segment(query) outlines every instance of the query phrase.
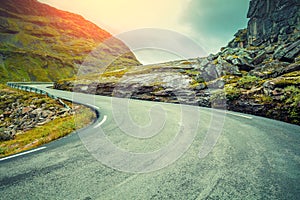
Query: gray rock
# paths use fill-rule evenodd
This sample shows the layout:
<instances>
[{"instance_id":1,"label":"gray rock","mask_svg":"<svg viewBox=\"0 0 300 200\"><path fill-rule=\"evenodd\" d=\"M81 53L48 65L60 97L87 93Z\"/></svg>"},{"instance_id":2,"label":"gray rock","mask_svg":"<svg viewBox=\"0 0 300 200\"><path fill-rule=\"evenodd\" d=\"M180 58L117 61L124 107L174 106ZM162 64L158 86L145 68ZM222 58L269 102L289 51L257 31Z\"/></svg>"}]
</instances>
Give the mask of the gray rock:
<instances>
[{"instance_id":1,"label":"gray rock","mask_svg":"<svg viewBox=\"0 0 300 200\"><path fill-rule=\"evenodd\" d=\"M274 60L275 59L279 59L278 60L282 58L284 56L285 52L283 51L284 47L284 45L282 45L278 47L275 51L273 55Z\"/></svg>"},{"instance_id":2,"label":"gray rock","mask_svg":"<svg viewBox=\"0 0 300 200\"><path fill-rule=\"evenodd\" d=\"M296 24L299 20L299 7L300 5L298 0L251 0L250 7L248 12L247 17L250 18L248 25L248 40L249 44L254 45L260 45L261 43L276 37L278 34L282 41L286 39L287 34L292 32L294 28L291 27L291 24Z\"/></svg>"},{"instance_id":3,"label":"gray rock","mask_svg":"<svg viewBox=\"0 0 300 200\"><path fill-rule=\"evenodd\" d=\"M205 81L208 81L217 79L219 76L219 75L216 69L216 65L213 64L209 64L205 69L205 73L203 73L203 77Z\"/></svg>"},{"instance_id":4,"label":"gray rock","mask_svg":"<svg viewBox=\"0 0 300 200\"><path fill-rule=\"evenodd\" d=\"M273 54L275 51L275 47L273 46L267 46L269 47L265 48L265 52L268 54Z\"/></svg>"},{"instance_id":5,"label":"gray rock","mask_svg":"<svg viewBox=\"0 0 300 200\"><path fill-rule=\"evenodd\" d=\"M213 81L212 81L208 83L207 87L210 89L223 89L225 84L224 80L220 79L218 79Z\"/></svg>"},{"instance_id":6,"label":"gray rock","mask_svg":"<svg viewBox=\"0 0 300 200\"><path fill-rule=\"evenodd\" d=\"M38 126L42 126L50 122L51 120L52 119L47 119L41 122L37 123Z\"/></svg>"},{"instance_id":7,"label":"gray rock","mask_svg":"<svg viewBox=\"0 0 300 200\"><path fill-rule=\"evenodd\" d=\"M201 67L205 67L211 62L206 58L202 60L200 64Z\"/></svg>"},{"instance_id":8,"label":"gray rock","mask_svg":"<svg viewBox=\"0 0 300 200\"><path fill-rule=\"evenodd\" d=\"M253 59L251 63L255 65L257 65L263 62L266 57L266 52L264 51L260 51L257 56Z\"/></svg>"},{"instance_id":9,"label":"gray rock","mask_svg":"<svg viewBox=\"0 0 300 200\"><path fill-rule=\"evenodd\" d=\"M236 58L232 60L232 64L235 65L241 65L241 63L240 59Z\"/></svg>"},{"instance_id":10,"label":"gray rock","mask_svg":"<svg viewBox=\"0 0 300 200\"><path fill-rule=\"evenodd\" d=\"M203 83L201 83L195 87L195 90L203 90L207 88L207 86Z\"/></svg>"},{"instance_id":11,"label":"gray rock","mask_svg":"<svg viewBox=\"0 0 300 200\"><path fill-rule=\"evenodd\" d=\"M41 112L41 117L43 118L47 118L51 113L51 111L47 110L45 110Z\"/></svg>"},{"instance_id":12,"label":"gray rock","mask_svg":"<svg viewBox=\"0 0 300 200\"><path fill-rule=\"evenodd\" d=\"M288 66L283 69L283 73L282 74L293 72L298 71L300 71L300 63L296 63L292 64Z\"/></svg>"},{"instance_id":13,"label":"gray rock","mask_svg":"<svg viewBox=\"0 0 300 200\"><path fill-rule=\"evenodd\" d=\"M218 55L211 54L206 58L210 61L212 61L218 58Z\"/></svg>"},{"instance_id":14,"label":"gray rock","mask_svg":"<svg viewBox=\"0 0 300 200\"><path fill-rule=\"evenodd\" d=\"M29 107L33 109L36 109L37 107L37 106L33 104L32 103Z\"/></svg>"},{"instance_id":15,"label":"gray rock","mask_svg":"<svg viewBox=\"0 0 300 200\"><path fill-rule=\"evenodd\" d=\"M275 83L271 81L266 81L263 85L263 90L265 95L270 96L272 92L275 88Z\"/></svg>"},{"instance_id":16,"label":"gray rock","mask_svg":"<svg viewBox=\"0 0 300 200\"><path fill-rule=\"evenodd\" d=\"M296 42L287 47L284 51L285 54L284 54L283 58L280 58L286 61L294 62L292 61L294 61L296 56L299 55L300 51L300 40Z\"/></svg>"}]
</instances>

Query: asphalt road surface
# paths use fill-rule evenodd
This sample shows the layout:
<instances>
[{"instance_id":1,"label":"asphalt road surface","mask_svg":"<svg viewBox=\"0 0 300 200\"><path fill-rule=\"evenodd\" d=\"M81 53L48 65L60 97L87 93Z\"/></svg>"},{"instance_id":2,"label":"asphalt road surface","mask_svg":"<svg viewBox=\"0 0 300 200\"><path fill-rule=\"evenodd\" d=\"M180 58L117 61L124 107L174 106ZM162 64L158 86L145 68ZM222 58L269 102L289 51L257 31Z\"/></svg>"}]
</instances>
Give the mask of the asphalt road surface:
<instances>
[{"instance_id":1,"label":"asphalt road surface","mask_svg":"<svg viewBox=\"0 0 300 200\"><path fill-rule=\"evenodd\" d=\"M44 89L61 98L73 99L78 102L86 104L100 111L100 118L92 125L64 138L22 155L0 161L0 199L6 200L15 199L125 199L300 199L300 127L298 126L259 117L230 112L217 111L212 109L145 101L131 100L81 94L73 94L68 92ZM46 88L42 85L35 87Z\"/></svg>"}]
</instances>

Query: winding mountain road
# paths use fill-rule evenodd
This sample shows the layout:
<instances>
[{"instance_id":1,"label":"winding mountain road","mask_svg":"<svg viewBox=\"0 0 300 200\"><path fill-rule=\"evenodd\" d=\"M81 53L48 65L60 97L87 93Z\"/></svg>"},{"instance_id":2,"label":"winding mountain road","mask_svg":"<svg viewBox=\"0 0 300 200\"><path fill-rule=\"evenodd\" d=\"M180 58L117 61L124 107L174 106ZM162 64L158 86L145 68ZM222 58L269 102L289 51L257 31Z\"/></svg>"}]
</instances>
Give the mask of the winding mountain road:
<instances>
[{"instance_id":1,"label":"winding mountain road","mask_svg":"<svg viewBox=\"0 0 300 200\"><path fill-rule=\"evenodd\" d=\"M22 155L0 161L0 199L80 199L84 200L93 199L300 199L300 126L293 125L260 117L197 107L163 103L115 98L73 93L46 88L46 85L33 85L63 99L68 99L88 105L100 111L100 117L94 124L64 138L46 145L39 149Z\"/></svg>"}]
</instances>

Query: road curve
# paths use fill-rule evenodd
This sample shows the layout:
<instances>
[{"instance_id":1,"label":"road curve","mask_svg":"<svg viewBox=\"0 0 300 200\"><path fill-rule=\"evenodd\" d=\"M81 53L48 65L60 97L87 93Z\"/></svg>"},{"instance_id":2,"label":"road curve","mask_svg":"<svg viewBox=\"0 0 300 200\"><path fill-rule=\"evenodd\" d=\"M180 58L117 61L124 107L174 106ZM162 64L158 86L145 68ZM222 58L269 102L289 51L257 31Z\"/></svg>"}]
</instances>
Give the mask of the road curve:
<instances>
[{"instance_id":1,"label":"road curve","mask_svg":"<svg viewBox=\"0 0 300 200\"><path fill-rule=\"evenodd\" d=\"M46 145L41 150L0 162L0 199L154 199L300 199L300 127L285 123L264 118L236 113L224 113L210 109L153 102L121 99L83 94L75 94L68 92L49 89L42 85L34 86L43 89L58 97L72 100L89 105L100 110L100 118L95 124L59 140ZM211 140L213 147L206 156L199 157L205 140L212 138L209 131L219 129L221 134ZM110 147L102 141L108 141L117 146L116 150L102 147ZM118 154L117 149L126 149L128 154ZM143 162L138 159L152 155L156 155Z\"/></svg>"}]
</instances>

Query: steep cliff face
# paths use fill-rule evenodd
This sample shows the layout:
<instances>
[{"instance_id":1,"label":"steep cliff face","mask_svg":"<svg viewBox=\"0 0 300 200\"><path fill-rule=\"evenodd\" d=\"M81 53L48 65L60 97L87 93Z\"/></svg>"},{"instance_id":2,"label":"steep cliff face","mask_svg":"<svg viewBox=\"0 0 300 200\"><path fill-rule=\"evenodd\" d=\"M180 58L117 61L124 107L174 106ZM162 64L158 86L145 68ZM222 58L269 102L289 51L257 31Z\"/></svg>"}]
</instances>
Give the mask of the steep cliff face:
<instances>
[{"instance_id":1,"label":"steep cliff face","mask_svg":"<svg viewBox=\"0 0 300 200\"><path fill-rule=\"evenodd\" d=\"M230 83L226 83L224 87L226 94L228 109L236 111L254 114L294 123L300 124L300 21L300 0L251 0L248 15L249 20L247 28L240 30L235 34L235 38L217 54L212 56L215 60L228 62L238 67L242 75Z\"/></svg>"},{"instance_id":2,"label":"steep cliff face","mask_svg":"<svg viewBox=\"0 0 300 200\"><path fill-rule=\"evenodd\" d=\"M110 34L78 15L56 9L45 4L40 3L36 0L0 0L0 82L13 81L54 81L63 78L68 78L77 74L79 67L90 71L96 65L98 60L106 61L114 60L114 55L120 52L127 52L126 56L118 59L115 63L117 65L140 65L135 57L125 45L120 41L114 38ZM90 54L98 45L103 45L102 51L97 54ZM109 39L110 41L109 45L103 44L103 42ZM89 61L85 62L88 57Z\"/></svg>"},{"instance_id":3,"label":"steep cliff face","mask_svg":"<svg viewBox=\"0 0 300 200\"><path fill-rule=\"evenodd\" d=\"M297 30L299 31L300 13L300 0L251 0L250 7L248 12L247 17L250 18L247 31L248 37L248 43L251 45L257 46L265 42L272 43L279 41L283 41L288 39L288 34L290 34Z\"/></svg>"}]
</instances>

